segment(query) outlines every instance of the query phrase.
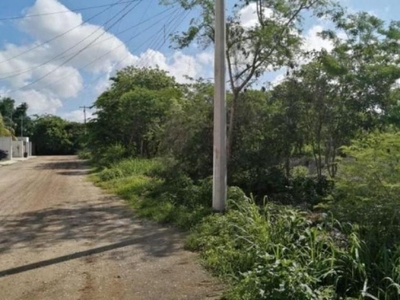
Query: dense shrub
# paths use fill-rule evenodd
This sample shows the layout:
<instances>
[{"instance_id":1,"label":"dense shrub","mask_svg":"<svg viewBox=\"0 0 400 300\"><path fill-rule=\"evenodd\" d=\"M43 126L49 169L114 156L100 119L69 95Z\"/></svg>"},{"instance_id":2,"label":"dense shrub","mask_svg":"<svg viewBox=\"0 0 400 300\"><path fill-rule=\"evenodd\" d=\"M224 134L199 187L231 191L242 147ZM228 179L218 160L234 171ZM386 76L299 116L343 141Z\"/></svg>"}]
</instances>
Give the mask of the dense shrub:
<instances>
[{"instance_id":1,"label":"dense shrub","mask_svg":"<svg viewBox=\"0 0 400 300\"><path fill-rule=\"evenodd\" d=\"M92 155L90 151L86 149L84 149L79 151L78 152L78 157L79 159L88 160L92 159Z\"/></svg>"},{"instance_id":2,"label":"dense shrub","mask_svg":"<svg viewBox=\"0 0 400 300\"><path fill-rule=\"evenodd\" d=\"M122 145L117 143L110 146L106 146L95 150L94 152L93 150L93 160L96 164L100 166L104 166L108 167L125 158L128 156L128 152L126 148Z\"/></svg>"},{"instance_id":3,"label":"dense shrub","mask_svg":"<svg viewBox=\"0 0 400 300\"><path fill-rule=\"evenodd\" d=\"M201 251L207 266L213 271L230 281L232 287L226 298L239 300L276 299L294 300L303 299L398 299L398 291L395 285L391 285L398 277L392 279L381 277L382 282L375 281L376 275L367 268L368 261L363 252L368 248L359 240L357 232L350 232L346 237L342 231L341 236L345 236L345 244L341 243L334 234L333 223L327 222L315 226L300 212L289 208L267 203L262 208L243 198L230 202L228 212L223 215L211 215L205 219L187 241L187 248ZM396 264L393 258L387 263ZM382 264L383 258L375 263ZM394 273L385 273L388 277Z\"/></svg>"},{"instance_id":4,"label":"dense shrub","mask_svg":"<svg viewBox=\"0 0 400 300\"><path fill-rule=\"evenodd\" d=\"M107 181L115 179L133 176L144 175L152 170L156 169L161 164L156 160L151 160L135 158L131 158L129 159L125 159L110 165L104 169L98 174L99 178L103 181Z\"/></svg>"},{"instance_id":5,"label":"dense shrub","mask_svg":"<svg viewBox=\"0 0 400 300\"><path fill-rule=\"evenodd\" d=\"M298 205L305 206L310 208L320 202L331 193L334 185L333 181L324 176L319 177L307 174L303 172L294 172L290 177L286 176L281 168L272 167L264 169L253 169L252 172L244 172L234 177L234 181L235 185L239 186L248 194L254 195L259 203L266 195L272 201L283 204Z\"/></svg>"},{"instance_id":6,"label":"dense shrub","mask_svg":"<svg viewBox=\"0 0 400 300\"><path fill-rule=\"evenodd\" d=\"M377 244L382 240L366 239L364 226L337 223L326 217L311 221L306 214L300 211L276 204L250 201L239 187L230 187L228 194L229 202L228 211L224 214L211 214L212 185L211 178L194 181L173 161L168 162L155 160L135 159L125 159L101 171L98 175L103 185L130 201L139 216L153 219L162 223L171 223L185 229L196 228L186 243L189 248L200 251L208 267L216 273L232 283L232 288L227 295L228 299L380 299L388 300L399 299L400 262L400 248ZM301 182L305 176L304 172L294 172L291 180ZM298 190L304 188L301 184Z\"/></svg>"},{"instance_id":7,"label":"dense shrub","mask_svg":"<svg viewBox=\"0 0 400 300\"><path fill-rule=\"evenodd\" d=\"M339 219L361 225L362 230L367 234L371 240L376 240L379 245L383 243L389 246L397 244L400 233L400 162L400 133L374 133L354 142L351 146L342 149L346 156L339 167L339 174L331 208Z\"/></svg>"}]
</instances>

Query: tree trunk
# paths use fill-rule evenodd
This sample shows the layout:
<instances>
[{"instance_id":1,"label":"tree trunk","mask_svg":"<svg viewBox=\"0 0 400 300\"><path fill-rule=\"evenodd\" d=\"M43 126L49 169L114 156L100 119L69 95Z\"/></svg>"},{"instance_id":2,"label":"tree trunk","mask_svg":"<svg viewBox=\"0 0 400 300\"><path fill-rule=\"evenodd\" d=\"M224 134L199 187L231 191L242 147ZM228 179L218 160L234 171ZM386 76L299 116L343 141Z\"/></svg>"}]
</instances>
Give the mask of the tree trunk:
<instances>
[{"instance_id":1,"label":"tree trunk","mask_svg":"<svg viewBox=\"0 0 400 300\"><path fill-rule=\"evenodd\" d=\"M285 162L285 169L286 177L289 178L290 176L290 154L287 153L286 155Z\"/></svg>"},{"instance_id":2,"label":"tree trunk","mask_svg":"<svg viewBox=\"0 0 400 300\"><path fill-rule=\"evenodd\" d=\"M235 119L235 114L237 107L237 102L239 97L239 93L235 92L233 96L233 99L231 108L229 116L228 132L227 139L227 163L229 163L232 153L234 133Z\"/></svg>"}]
</instances>

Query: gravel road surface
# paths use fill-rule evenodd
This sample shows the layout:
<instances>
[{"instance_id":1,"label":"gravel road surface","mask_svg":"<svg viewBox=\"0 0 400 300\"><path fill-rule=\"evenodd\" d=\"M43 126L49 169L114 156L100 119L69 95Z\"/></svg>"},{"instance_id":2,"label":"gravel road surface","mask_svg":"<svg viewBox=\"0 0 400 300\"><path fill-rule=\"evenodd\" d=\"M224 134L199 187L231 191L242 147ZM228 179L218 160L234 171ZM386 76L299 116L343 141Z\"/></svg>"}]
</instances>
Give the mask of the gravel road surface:
<instances>
[{"instance_id":1,"label":"gravel road surface","mask_svg":"<svg viewBox=\"0 0 400 300\"><path fill-rule=\"evenodd\" d=\"M220 299L221 287L199 264L196 254L184 251L182 245L182 234L173 229L158 226L146 221L136 219L124 201L106 194L87 180L86 175L89 169L86 165L72 156L62 157L40 157L8 166L0 167L0 300L32 299L43 300L73 299L80 300L120 300L130 299L137 300Z\"/></svg>"}]
</instances>

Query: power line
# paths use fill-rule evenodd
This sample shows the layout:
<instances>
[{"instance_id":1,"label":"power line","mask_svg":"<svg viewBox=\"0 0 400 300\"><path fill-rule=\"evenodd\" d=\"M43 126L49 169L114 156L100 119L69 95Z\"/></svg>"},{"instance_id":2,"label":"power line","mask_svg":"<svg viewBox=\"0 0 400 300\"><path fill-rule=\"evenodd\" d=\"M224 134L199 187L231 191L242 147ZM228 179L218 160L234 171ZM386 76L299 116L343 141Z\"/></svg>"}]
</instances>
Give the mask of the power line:
<instances>
[{"instance_id":1,"label":"power line","mask_svg":"<svg viewBox=\"0 0 400 300\"><path fill-rule=\"evenodd\" d=\"M175 21L171 27L171 30L167 33L170 34L174 31L182 24L189 14L191 12L187 11L182 18L175 18ZM161 45L160 43L156 49L158 52L161 48L166 42L166 40L161 39ZM149 61L150 57L147 57L147 59L146 63ZM161 34L162 32L165 36L165 31L161 31ZM91 108L95 107L95 105L94 103L91 107ZM163 28L167 29L164 23ZM157 40L154 38L153 41L153 42ZM122 62L123 60L118 63L118 64ZM157 36L155 35L152 36L155 37ZM128 85L127 83L126 88ZM169 23L172 24L172 22ZM124 60L126 58L125 56ZM124 86L123 88L125 88ZM178 11L179 13L179 10Z\"/></svg>"},{"instance_id":2,"label":"power line","mask_svg":"<svg viewBox=\"0 0 400 300\"><path fill-rule=\"evenodd\" d=\"M139 3L131 8L120 17L112 24L107 28L103 31L103 33L98 36L91 42L79 51L74 55L52 70L39 78L30 83L11 92L11 93L25 88L31 86L36 83L45 78L60 68L73 59L85 50L92 44L102 36L110 29L114 26L119 22L134 9L137 5L143 1L144 0L139 0ZM131 5L129 4L128 6L124 8L124 9Z\"/></svg>"},{"instance_id":3,"label":"power line","mask_svg":"<svg viewBox=\"0 0 400 300\"><path fill-rule=\"evenodd\" d=\"M190 12L187 11L183 17L179 18L175 17L175 22L172 24L171 29L172 30L169 30L168 34L170 34L180 26L189 14ZM161 48L166 42L166 40L163 41L161 38L161 44L160 44L156 47L155 48L156 51L159 51ZM154 56L154 52L153 55L147 57L144 65L142 62L142 67L148 63L150 59L150 58ZM154 35L153 36L153 44L157 41L156 37L158 33ZM122 59L117 65L121 63L123 61ZM163 25L164 28L167 28L165 27L167 26ZM92 107L95 106L94 104ZM152 46L148 47L151 48L151 47ZM124 60L126 58L125 56Z\"/></svg>"},{"instance_id":4,"label":"power line","mask_svg":"<svg viewBox=\"0 0 400 300\"><path fill-rule=\"evenodd\" d=\"M179 18L180 17L176 18L174 23L171 23L171 30L168 31L168 35L169 35L177 29L184 21L189 14L191 12L187 10L183 17ZM161 42L155 47L156 51L159 51L165 44L167 40L165 39L160 39ZM154 57L154 52L153 55L148 56L141 64L142 67L146 66L152 57ZM162 34L165 34L163 31Z\"/></svg>"},{"instance_id":5,"label":"power line","mask_svg":"<svg viewBox=\"0 0 400 300\"><path fill-rule=\"evenodd\" d=\"M49 15L60 14L65 13L82 11L106 7L108 8L113 6L128 3L134 2L137 0L130 0L132 1L127 1L116 3L112 3L101 5L95 6L91 6L73 9L68 9L70 10L52 12L36 14L29 15L23 16L2 17L1 16L0 21L14 20L18 19L22 19L34 17L44 16Z\"/></svg>"},{"instance_id":6,"label":"power line","mask_svg":"<svg viewBox=\"0 0 400 300\"><path fill-rule=\"evenodd\" d=\"M33 67L13 74L8 76L0 77L0 81L1 80L12 78L28 73L41 67L59 58L63 58L63 54L69 53L68 52L82 43L88 39L99 31L103 29L102 27L99 27L90 34L72 46L57 55L46 61L40 64ZM102 25L104 25L108 24L110 22L116 17L123 12L126 8L130 6L132 4L129 4L126 6L111 18ZM86 48L87 48L97 40L100 36L104 35L104 33L112 27L106 29L101 35L97 37L92 41L93 43L89 43ZM140 4L140 2L138 2L128 13ZM82 52L80 50L74 53L75 56ZM114 23L113 26L115 25Z\"/></svg>"},{"instance_id":7,"label":"power line","mask_svg":"<svg viewBox=\"0 0 400 300\"><path fill-rule=\"evenodd\" d=\"M0 64L7 62L23 55L32 51L61 37L71 32L76 29L92 20L98 16L109 10L112 7L121 3L122 0L121 0L116 3L102 10L85 21L72 28L45 41L30 48L11 57L4 60L0 61ZM135 2L140 1L142 0L132 0L128 2Z\"/></svg>"},{"instance_id":8,"label":"power line","mask_svg":"<svg viewBox=\"0 0 400 300\"><path fill-rule=\"evenodd\" d=\"M175 24L176 25L173 29L168 32L168 34L171 34L186 18L189 13L189 11L187 11L183 18L180 18L180 16L178 16L179 12L179 9L175 9L175 11L171 14L167 16L174 15L172 19L176 19L174 23L170 22L167 22L171 25L172 23L172 28ZM149 40L152 39L151 43L152 43L149 47L150 49L157 40L156 37L161 33L165 34L165 32L167 27L165 24L161 27L163 28L163 32L160 31L152 35ZM155 49L159 50L166 42L166 39L162 39L160 37L161 44ZM141 34L141 33L133 36L128 40L126 42L130 43L133 39L134 38ZM134 52L144 46L140 45L140 46L133 49ZM118 65L128 56L127 54L117 65ZM151 26L144 30L146 31L149 30L149 29L154 26ZM146 64L148 61L149 57L147 57ZM164 42L161 41L164 40ZM118 46L119 47L123 45ZM181 14L183 13L182 11ZM155 25L157 24L152 24ZM98 58L99 59L102 57Z\"/></svg>"},{"instance_id":9,"label":"power line","mask_svg":"<svg viewBox=\"0 0 400 300\"><path fill-rule=\"evenodd\" d=\"M155 0L151 0L147 2L149 3L148 4L145 10L140 19L138 24L133 24L136 25L132 27L136 27L140 24L143 23L143 20L146 16L148 11L152 4L152 2ZM113 48L112 51L116 50L116 48ZM86 84L85 83L84 88L88 85ZM118 47L119 47L122 45L120 44ZM129 50L128 48L128 52L129 54ZM149 19L148 17L147 22ZM144 31L140 32L143 33L143 32ZM94 61L90 62L93 63L93 62ZM157 13L156 15L158 15ZM93 108L93 105L92 106Z\"/></svg>"},{"instance_id":10,"label":"power line","mask_svg":"<svg viewBox=\"0 0 400 300\"><path fill-rule=\"evenodd\" d=\"M170 33L178 27L184 20L187 17L188 13L187 11L186 15L182 18L176 18L178 17L179 9L177 9L171 14L169 15L175 14L174 18L175 20L175 24L179 21L180 21L178 25L173 29L168 33ZM160 32L155 33L157 34L153 34L149 40L152 39L151 44L148 48L151 48L153 44L157 41L156 37ZM113 69L117 66L121 64L129 55L128 53L123 59L118 62L112 67ZM99 79L102 75L100 75L85 86L89 86ZM133 40L136 36L141 35L139 34L133 36L127 41L128 43ZM161 45L158 46L156 50L158 50L166 43L166 39ZM138 46L130 52L140 49L143 45ZM154 53L152 56L148 56L146 62L146 63L149 61L150 57L154 57ZM148 28L147 27L146 31L152 27L154 26L152 26ZM165 23L162 28L166 28ZM100 57L96 59L96 61L102 58Z\"/></svg>"},{"instance_id":11,"label":"power line","mask_svg":"<svg viewBox=\"0 0 400 300\"><path fill-rule=\"evenodd\" d=\"M133 36L131 36L131 38L126 41L126 42L130 43L133 39L141 34L146 31L158 24L156 23L146 29L140 33ZM153 44L156 40L156 38L159 33L158 31L155 35L154 33L151 37ZM123 62L129 55L127 55L115 65L112 67L114 68ZM135 48L131 51L129 52L135 51L144 46L142 45L139 46ZM177 16L177 12L179 12L179 10L175 10L172 14L168 15L170 16L174 14ZM101 57L99 58L95 59L97 60L103 58ZM151 48L151 45L148 47ZM165 28L165 24L163 27ZM164 41L163 45L165 43Z\"/></svg>"},{"instance_id":12,"label":"power line","mask_svg":"<svg viewBox=\"0 0 400 300\"><path fill-rule=\"evenodd\" d=\"M81 67L79 68L85 68L91 65L97 61L101 59L110 53L125 45L124 43L121 44L113 48L102 55L89 62ZM133 35L126 41L124 42L130 44L134 38L135 38L141 35L152 28L159 24L158 21L140 32ZM123 62L129 55L132 51L135 51L143 47L143 43L141 45L130 51L128 55L124 56L120 61L114 64L112 68L114 68ZM55 81L50 83L43 88L53 85L63 80L67 76L70 74L66 74L66 75ZM179 9L175 9L172 13L161 19L161 20L167 17L169 17L173 15L177 16L177 12L179 12ZM100 75L100 76L91 81L90 83L85 85L85 86L89 86L94 83L94 81L98 80L102 75ZM152 39L153 44L154 42L156 37L159 33L158 31L157 33L152 35L150 39ZM139 25L144 23L148 21L149 19L148 20L138 23L135 25ZM137 27L135 26L130 26L133 27ZM168 11L170 10L169 8ZM159 15L161 14L156 14Z\"/></svg>"},{"instance_id":13,"label":"power line","mask_svg":"<svg viewBox=\"0 0 400 300\"><path fill-rule=\"evenodd\" d=\"M150 21L154 18L163 14L173 9L175 7L169 7L169 8L162 11L150 17L145 20L138 23L136 23L120 31L115 33L106 38L92 44L91 46L94 46L105 42L109 40L114 38L114 37L122 34L127 32L132 29ZM65 58L72 54L74 54L78 52L77 50L76 52L66 55L61 55L64 53L58 54L63 56L57 57L58 58ZM20 73L16 74L15 72L8 72L4 73L0 73L1 74L7 74L20 75ZM31 69L22 71L20 72L27 72L31 70ZM7 79L7 77L2 77L4 78L0 78L0 80L3 79ZM140 33L142 33L148 30L149 29L145 29L145 30ZM156 24L153 25L157 25L157 22ZM138 36L137 34L135 37Z\"/></svg>"}]
</instances>

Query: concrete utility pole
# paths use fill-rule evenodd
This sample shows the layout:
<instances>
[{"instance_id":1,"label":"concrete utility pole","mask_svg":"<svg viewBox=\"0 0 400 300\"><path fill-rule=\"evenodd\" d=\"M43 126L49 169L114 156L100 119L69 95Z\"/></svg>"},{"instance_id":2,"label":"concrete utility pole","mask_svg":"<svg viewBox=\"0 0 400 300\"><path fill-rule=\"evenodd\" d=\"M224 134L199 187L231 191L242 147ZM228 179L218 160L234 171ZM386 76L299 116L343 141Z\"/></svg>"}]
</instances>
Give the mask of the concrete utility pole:
<instances>
[{"instance_id":1,"label":"concrete utility pole","mask_svg":"<svg viewBox=\"0 0 400 300\"><path fill-rule=\"evenodd\" d=\"M226 30L225 7L225 0L216 0L215 9L215 52L214 75L215 81L214 104L214 136L213 159L213 209L221 212L225 210L226 206L227 182L227 167L226 144L226 88L225 84L226 70L225 60L226 50Z\"/></svg>"},{"instance_id":2,"label":"concrete utility pole","mask_svg":"<svg viewBox=\"0 0 400 300\"><path fill-rule=\"evenodd\" d=\"M86 127L87 120L86 109L90 109L94 106L89 107L87 106L80 106L81 109L82 107L84 114L84 126L85 136L87 133L87 125Z\"/></svg>"},{"instance_id":3,"label":"concrete utility pole","mask_svg":"<svg viewBox=\"0 0 400 300\"><path fill-rule=\"evenodd\" d=\"M86 125L87 120L86 115L86 109L90 109L92 107L85 106L81 106L78 108L82 108L84 113L84 124Z\"/></svg>"}]
</instances>

